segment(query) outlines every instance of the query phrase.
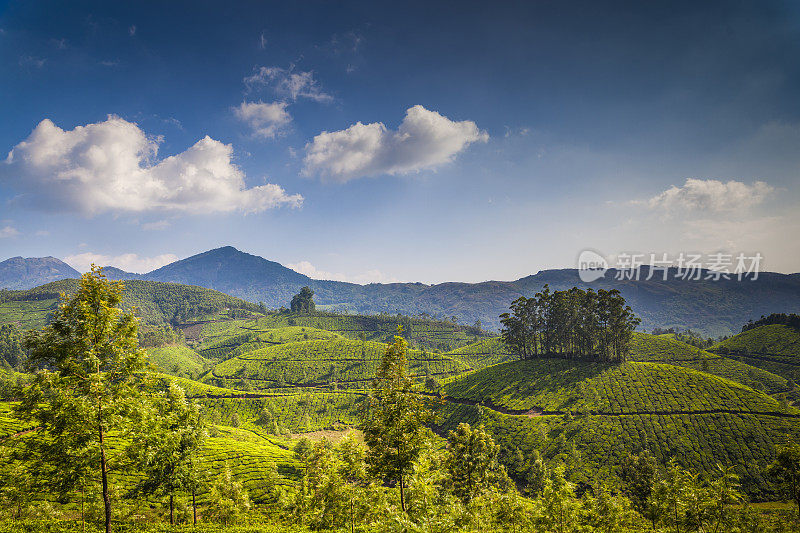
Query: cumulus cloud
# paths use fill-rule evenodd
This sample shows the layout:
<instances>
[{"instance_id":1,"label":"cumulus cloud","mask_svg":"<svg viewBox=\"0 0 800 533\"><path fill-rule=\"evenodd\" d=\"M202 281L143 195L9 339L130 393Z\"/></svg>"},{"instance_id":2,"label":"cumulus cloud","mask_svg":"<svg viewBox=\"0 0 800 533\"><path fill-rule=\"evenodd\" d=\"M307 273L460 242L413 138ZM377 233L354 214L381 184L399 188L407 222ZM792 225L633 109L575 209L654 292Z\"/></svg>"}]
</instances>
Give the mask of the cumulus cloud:
<instances>
[{"instance_id":1,"label":"cumulus cloud","mask_svg":"<svg viewBox=\"0 0 800 533\"><path fill-rule=\"evenodd\" d=\"M399 281L397 278L387 275L376 269L369 270L355 275L348 275L341 273L336 273L318 269L313 264L308 261L302 261L286 265L293 270L314 279L340 281L362 284L377 283L394 283Z\"/></svg>"},{"instance_id":2,"label":"cumulus cloud","mask_svg":"<svg viewBox=\"0 0 800 533\"><path fill-rule=\"evenodd\" d=\"M318 81L314 79L312 71L305 72L301 71L295 72L292 66L288 69L277 67L260 67L250 76L244 78L245 85L251 90L262 87L269 87L279 96L293 100L304 98L324 103L332 101L333 97L323 91Z\"/></svg>"},{"instance_id":3,"label":"cumulus cloud","mask_svg":"<svg viewBox=\"0 0 800 533\"><path fill-rule=\"evenodd\" d=\"M0 168L0 179L23 194L18 200L40 209L78 212L89 216L107 212L129 212L168 211L185 213L240 212L251 213L281 206L299 207L303 196L287 194L278 184L268 184L247 188L244 174L232 161L232 146L206 136L183 152L158 160L157 153L161 139L148 136L136 124L110 115L106 121L64 130L48 119L43 120L27 139L14 147Z\"/></svg>"},{"instance_id":4,"label":"cumulus cloud","mask_svg":"<svg viewBox=\"0 0 800 533\"><path fill-rule=\"evenodd\" d=\"M344 130L321 133L305 146L304 175L318 175L323 179L343 183L353 179L384 174L406 174L441 165L450 162L469 145L475 142L486 142L489 137L487 133L480 130L473 121L453 121L434 111L427 110L421 104L408 109L397 131L391 131L382 123L363 124L359 122Z\"/></svg>"},{"instance_id":5,"label":"cumulus cloud","mask_svg":"<svg viewBox=\"0 0 800 533\"><path fill-rule=\"evenodd\" d=\"M284 129L293 119L286 109L289 103L283 102L264 103L260 102L242 102L239 106L234 108L234 113L237 118L248 125L251 129L254 136L267 139L271 139L282 133Z\"/></svg>"},{"instance_id":6,"label":"cumulus cloud","mask_svg":"<svg viewBox=\"0 0 800 533\"><path fill-rule=\"evenodd\" d=\"M712 179L706 180L689 178L682 187L673 186L665 191L647 200L647 205L653 209L662 209L668 212L682 210L718 212L734 211L761 204L775 189L763 181L756 181L750 185L734 180L724 182Z\"/></svg>"},{"instance_id":7,"label":"cumulus cloud","mask_svg":"<svg viewBox=\"0 0 800 533\"><path fill-rule=\"evenodd\" d=\"M5 238L16 237L21 233L15 228L9 225L5 225L7 226L0 227L0 238Z\"/></svg>"},{"instance_id":8,"label":"cumulus cloud","mask_svg":"<svg viewBox=\"0 0 800 533\"><path fill-rule=\"evenodd\" d=\"M87 272L92 264L100 266L113 266L128 272L139 273L145 273L154 270L177 260L177 256L173 254L164 254L151 257L141 257L134 253L127 253L115 256L89 252L77 254L68 256L64 258L65 262L80 272Z\"/></svg>"}]
</instances>

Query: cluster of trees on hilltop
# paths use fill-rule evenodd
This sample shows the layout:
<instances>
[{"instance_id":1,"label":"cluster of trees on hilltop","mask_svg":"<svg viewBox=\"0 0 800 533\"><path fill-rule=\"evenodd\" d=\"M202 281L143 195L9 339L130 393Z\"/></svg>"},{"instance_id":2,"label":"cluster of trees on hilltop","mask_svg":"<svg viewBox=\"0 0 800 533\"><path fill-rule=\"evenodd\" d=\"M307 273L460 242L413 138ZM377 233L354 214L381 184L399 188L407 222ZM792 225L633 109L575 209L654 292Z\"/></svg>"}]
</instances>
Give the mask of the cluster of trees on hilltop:
<instances>
[{"instance_id":1,"label":"cluster of trees on hilltop","mask_svg":"<svg viewBox=\"0 0 800 533\"><path fill-rule=\"evenodd\" d=\"M795 314L777 313L773 313L766 317L762 314L761 318L755 321L750 320L749 322L742 327L742 332L764 325L785 325L800 330L800 315Z\"/></svg>"},{"instance_id":2,"label":"cluster of trees on hilltop","mask_svg":"<svg viewBox=\"0 0 800 533\"><path fill-rule=\"evenodd\" d=\"M315 311L315 303L313 299L314 291L306 285L300 291L300 292L293 297L290 304L291 311L295 313L310 314Z\"/></svg>"},{"instance_id":3,"label":"cluster of trees on hilltop","mask_svg":"<svg viewBox=\"0 0 800 533\"><path fill-rule=\"evenodd\" d=\"M628 353L632 333L640 322L617 290L583 290L576 287L566 290L552 292L547 285L532 298L520 297L510 305L511 312L501 314L502 338L507 347L523 359L553 356L618 362L624 360Z\"/></svg>"}]
</instances>

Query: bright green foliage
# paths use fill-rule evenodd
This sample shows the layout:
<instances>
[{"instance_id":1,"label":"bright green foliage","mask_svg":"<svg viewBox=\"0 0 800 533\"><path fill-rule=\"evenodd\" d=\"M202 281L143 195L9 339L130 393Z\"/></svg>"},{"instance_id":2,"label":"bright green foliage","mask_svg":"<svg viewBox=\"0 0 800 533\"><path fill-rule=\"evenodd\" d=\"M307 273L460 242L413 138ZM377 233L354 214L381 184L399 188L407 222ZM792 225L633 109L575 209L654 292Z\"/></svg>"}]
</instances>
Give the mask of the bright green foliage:
<instances>
[{"instance_id":1,"label":"bright green foliage","mask_svg":"<svg viewBox=\"0 0 800 533\"><path fill-rule=\"evenodd\" d=\"M258 313L258 305L213 290L195 286L139 280L129 280L125 282L125 294L120 303L122 308L128 310L135 308L138 316L146 323L154 325L180 324L190 321L226 317L239 311L248 314ZM51 305L62 293L71 294L78 289L79 281L68 279L49 283L26 291L10 291L7 302L0 307L0 320L7 322L3 319L17 304L33 305L39 310L42 306L28 303L49 301ZM26 327L41 327L43 322L31 323ZM44 320L45 314L38 314ZM6 314L1 311L8 308Z\"/></svg>"},{"instance_id":2,"label":"bright green foliage","mask_svg":"<svg viewBox=\"0 0 800 533\"><path fill-rule=\"evenodd\" d=\"M775 399L734 382L696 371L671 365L633 362L618 365L577 362L555 359L541 359L505 363L456 378L444 384L443 389L446 394L458 398L479 401L489 400L493 405L523 413L531 409L549 412L563 412L569 410L574 412L623 413L672 413L702 411L776 412L782 409Z\"/></svg>"},{"instance_id":3,"label":"bright green foliage","mask_svg":"<svg viewBox=\"0 0 800 533\"><path fill-rule=\"evenodd\" d=\"M373 522L380 515L379 510L383 506L380 500L381 490L370 483L367 478L364 460L365 454L364 448L351 434L335 447L328 441L324 439L313 444L305 439L299 441L295 448L296 456L308 467L300 485L288 498L288 509L315 530L346 527L352 531L357 524Z\"/></svg>"},{"instance_id":4,"label":"bright green foliage","mask_svg":"<svg viewBox=\"0 0 800 533\"><path fill-rule=\"evenodd\" d=\"M308 438L304 437L297 442L293 448L295 458L302 466L304 475L307 475L313 451L314 451L313 443Z\"/></svg>"},{"instance_id":5,"label":"bright green foliage","mask_svg":"<svg viewBox=\"0 0 800 533\"><path fill-rule=\"evenodd\" d=\"M23 338L22 334L17 326L13 324L2 324L0 327L0 365L6 366L12 368L19 368L25 363L25 355L22 344Z\"/></svg>"},{"instance_id":6,"label":"bright green foliage","mask_svg":"<svg viewBox=\"0 0 800 533\"><path fill-rule=\"evenodd\" d=\"M546 530L562 533L571 529L572 524L577 523L578 501L574 499L574 485L565 479L563 466L557 466L550 474L538 502L536 521L537 526Z\"/></svg>"},{"instance_id":7,"label":"bright green foliage","mask_svg":"<svg viewBox=\"0 0 800 533\"><path fill-rule=\"evenodd\" d=\"M408 480L408 487L406 495L406 506L407 514L402 513L395 517L398 523L410 530L423 531L447 531L454 528L457 518L459 501L447 490L448 480L448 474L446 470L440 467L446 462L446 454L430 440L423 443L424 449L414 464Z\"/></svg>"},{"instance_id":8,"label":"bright green foliage","mask_svg":"<svg viewBox=\"0 0 800 533\"><path fill-rule=\"evenodd\" d=\"M448 484L453 493L465 503L467 503L490 486L493 472L498 469L497 456L499 449L489 434L484 431L483 427L471 428L467 423L461 423L456 430L449 433L447 441L447 448L446 469L449 475Z\"/></svg>"},{"instance_id":9,"label":"bright green foliage","mask_svg":"<svg viewBox=\"0 0 800 533\"><path fill-rule=\"evenodd\" d=\"M425 424L431 421L432 414L423 401L410 391L414 383L408 374L407 365L408 344L402 337L396 336L394 343L388 346L380 366L377 371L367 411L363 423L364 437L369 449L366 459L372 475L399 484L402 511L406 512L404 492L405 479L419 455L426 437Z\"/></svg>"},{"instance_id":10,"label":"bright green foliage","mask_svg":"<svg viewBox=\"0 0 800 533\"><path fill-rule=\"evenodd\" d=\"M771 478L776 481L780 490L794 502L798 509L798 516L800 516L800 445L793 443L779 449L776 460L769 467L767 471Z\"/></svg>"},{"instance_id":11,"label":"bright green foliage","mask_svg":"<svg viewBox=\"0 0 800 533\"><path fill-rule=\"evenodd\" d=\"M737 354L762 355L786 362L796 362L800 354L800 331L787 325L774 324L755 327L712 346L713 351L722 353Z\"/></svg>"},{"instance_id":12,"label":"bright green foliage","mask_svg":"<svg viewBox=\"0 0 800 533\"><path fill-rule=\"evenodd\" d=\"M128 449L128 455L133 461L135 470L143 476L132 490L133 494L164 494L170 497L170 522L174 524L174 512L173 503L176 493L183 491L196 493L200 483L199 460L199 450L206 436L206 430L197 405L186 399L184 392L180 387L170 382L165 390L152 396L148 405L141 412L132 432L132 444Z\"/></svg>"},{"instance_id":13,"label":"bright green foliage","mask_svg":"<svg viewBox=\"0 0 800 533\"><path fill-rule=\"evenodd\" d=\"M159 371L170 374L187 377L194 377L202 374L206 360L189 347L181 345L172 345L170 346L153 347L147 349L147 354L151 362Z\"/></svg>"},{"instance_id":14,"label":"bright green foliage","mask_svg":"<svg viewBox=\"0 0 800 533\"><path fill-rule=\"evenodd\" d=\"M571 480L592 484L601 481L609 482L615 478L623 459L633 451L646 446L661 464L675 456L683 467L696 472L712 473L718 464L736 467L748 493L754 497L769 497L772 488L761 472L775 459L774 447L788 438L800 439L800 426L797 419L745 413L733 414L725 413L662 415L624 415L576 416L570 421L561 416L535 416L503 415L489 409L446 403L442 409L442 426L446 429L455 429L459 423L468 422L472 425L484 424L500 447L518 446L524 458L530 458L538 448L547 464L574 456L573 448L579 455L579 459L568 466ZM522 483L527 476L525 470L516 477Z\"/></svg>"},{"instance_id":15,"label":"bright green foliage","mask_svg":"<svg viewBox=\"0 0 800 533\"><path fill-rule=\"evenodd\" d=\"M648 510L648 501L650 497L652 489L652 484L658 470L658 464L655 458L647 449L641 453L628 455L623 460L619 470L619 475L623 483L623 491L630 500L638 512L645 516Z\"/></svg>"},{"instance_id":16,"label":"bright green foliage","mask_svg":"<svg viewBox=\"0 0 800 533\"><path fill-rule=\"evenodd\" d=\"M82 276L78 290L71 298L65 298L54 316L51 324L42 330L29 332L25 339L31 369L43 366L51 370L39 370L33 383L25 389L19 413L24 419L34 421L45 438L26 439L26 456L33 459L32 466L43 481L62 496L83 485L91 478L101 478L106 519L106 530L110 532L111 506L108 490L108 446L105 440L110 431L126 428L125 422L138 403L140 376L145 367L144 353L137 348L137 322L133 315L120 310L123 284L108 282L97 267L92 267L92 271Z\"/></svg>"},{"instance_id":17,"label":"bright green foliage","mask_svg":"<svg viewBox=\"0 0 800 533\"><path fill-rule=\"evenodd\" d=\"M649 505L654 523L660 523L675 531L722 531L733 525L736 518L730 506L741 502L744 498L739 491L738 476L729 471L723 471L709 483L703 481L697 474L693 474L680 468L675 461L671 461L655 481L649 501Z\"/></svg>"},{"instance_id":18,"label":"bright green foliage","mask_svg":"<svg viewBox=\"0 0 800 533\"><path fill-rule=\"evenodd\" d=\"M614 495L604 488L596 489L595 494L587 493L582 500L579 512L581 522L587 526L591 532L614 533L621 531L629 530L636 522L636 514L632 509L630 500L622 496Z\"/></svg>"},{"instance_id":19,"label":"bright green foliage","mask_svg":"<svg viewBox=\"0 0 800 533\"><path fill-rule=\"evenodd\" d=\"M221 379L246 379L259 388L282 387L298 385L325 385L336 383L342 386L362 388L368 385L373 379L381 361L381 356L386 350L387 344L372 342L361 342L340 338L328 340L312 340L280 344L242 354L216 365L206 380L216 380L217 385ZM468 369L466 365L449 357L431 353L424 357L420 351L410 351L409 356L412 371L417 375L424 375L426 369L433 375L460 373Z\"/></svg>"},{"instance_id":20,"label":"bright green foliage","mask_svg":"<svg viewBox=\"0 0 800 533\"><path fill-rule=\"evenodd\" d=\"M230 468L227 464L223 472L211 486L209 497L210 508L206 510L207 515L210 520L226 524L236 523L244 518L251 505L248 493L243 487L242 483L234 479Z\"/></svg>"}]
</instances>

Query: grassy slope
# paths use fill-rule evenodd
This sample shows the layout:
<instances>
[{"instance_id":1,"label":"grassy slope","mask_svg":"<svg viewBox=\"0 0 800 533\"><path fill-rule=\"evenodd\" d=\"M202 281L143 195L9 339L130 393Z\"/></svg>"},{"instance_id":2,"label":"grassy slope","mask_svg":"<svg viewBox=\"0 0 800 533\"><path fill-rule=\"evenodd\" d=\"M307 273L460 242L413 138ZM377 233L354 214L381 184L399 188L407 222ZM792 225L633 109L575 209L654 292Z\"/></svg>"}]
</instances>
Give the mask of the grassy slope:
<instances>
[{"instance_id":1,"label":"grassy slope","mask_svg":"<svg viewBox=\"0 0 800 533\"><path fill-rule=\"evenodd\" d=\"M694 370L666 364L630 362L619 365L575 362L557 359L541 359L504 363L453 379L443 386L445 394L458 398L481 402L487 400L500 407L513 410L574 411L587 411L607 413L671 412L727 410L767 412L778 411L780 406L775 399L735 382Z\"/></svg>"},{"instance_id":2,"label":"grassy slope","mask_svg":"<svg viewBox=\"0 0 800 533\"><path fill-rule=\"evenodd\" d=\"M200 375L203 371L207 360L190 348L182 345L172 345L163 347L147 348L146 350L152 364L158 369L168 373L189 373L193 375Z\"/></svg>"},{"instance_id":3,"label":"grassy slope","mask_svg":"<svg viewBox=\"0 0 800 533\"><path fill-rule=\"evenodd\" d=\"M526 456L539 448L550 461L558 457L570 463L577 479L612 476L624 455L643 448L651 449L662 461L674 456L685 466L709 473L717 463L736 466L751 494L761 497L770 497L760 471L774 458L774 446L792 438L800 438L800 419L780 414L781 408L775 399L737 383L701 372L668 364L632 362L617 366L583 364L560 360L536 360L505 363L452 379L444 385L445 394L474 403L500 407L495 409L451 401L443 407L443 429L452 429L461 421L485 424L503 446L519 448ZM534 408L560 412L570 410L575 416L526 416L497 412L504 410L526 411ZM789 415L800 412L789 408Z\"/></svg>"},{"instance_id":4,"label":"grassy slope","mask_svg":"<svg viewBox=\"0 0 800 533\"><path fill-rule=\"evenodd\" d=\"M644 333L635 333L632 340L630 359L636 361L661 362L691 368L739 382L753 388L773 394L784 392L788 389L786 378L756 366L708 352L680 341L669 335L652 335Z\"/></svg>"},{"instance_id":5,"label":"grassy slope","mask_svg":"<svg viewBox=\"0 0 800 533\"><path fill-rule=\"evenodd\" d=\"M786 362L800 362L800 331L784 325L774 325L760 326L743 332L719 343L711 348L718 352L725 351L736 353L759 355L765 355L782 359Z\"/></svg>"},{"instance_id":6,"label":"grassy slope","mask_svg":"<svg viewBox=\"0 0 800 533\"><path fill-rule=\"evenodd\" d=\"M124 308L137 308L137 315L150 324L166 324L172 322L180 310L188 310L192 319L213 319L225 314L229 308L247 310L254 308L253 304L217 291L194 286L138 280L125 281ZM6 298L10 299L2 305L5 312L0 312L0 320L6 321L5 316L24 315L30 319L30 327L43 327L45 316L40 312L31 317L30 308L39 309L42 305L52 306L62 293L71 294L77 289L78 280L67 279L54 282L24 291L10 291Z\"/></svg>"},{"instance_id":7,"label":"grassy slope","mask_svg":"<svg viewBox=\"0 0 800 533\"><path fill-rule=\"evenodd\" d=\"M351 339L359 339L362 334L367 340L380 341L389 341L396 332L399 321L398 317L390 315L369 316L357 315L342 315L327 313L320 313L313 315L268 314L255 320L238 320L226 322L205 324L200 335L205 343L209 337L217 339L223 337L258 331L264 332L293 325L332 332ZM416 318L404 318L404 336L412 347L443 352L464 346L489 335L485 332L480 332L474 328L440 321L425 320Z\"/></svg>"},{"instance_id":8,"label":"grassy slope","mask_svg":"<svg viewBox=\"0 0 800 533\"><path fill-rule=\"evenodd\" d=\"M734 336L713 346L710 350L727 358L732 358L788 379L796 384L800 383L800 332L787 326L781 325L767 325L757 327ZM796 401L800 401L800 391L796 385L794 391L788 395Z\"/></svg>"},{"instance_id":9,"label":"grassy slope","mask_svg":"<svg viewBox=\"0 0 800 533\"><path fill-rule=\"evenodd\" d=\"M333 382L348 386L365 387L373 377L387 346L382 343L367 341L363 342L344 338L335 338L326 340L308 340L279 344L239 354L215 366L210 374L205 377L204 381L247 379L257 388L270 387L324 385ZM426 354L417 350L410 350L409 361L411 372L417 375L451 375L466 371L470 368L461 361L439 354Z\"/></svg>"},{"instance_id":10,"label":"grassy slope","mask_svg":"<svg viewBox=\"0 0 800 533\"><path fill-rule=\"evenodd\" d=\"M0 324L15 324L23 330L42 328L46 323L47 314L54 310L58 301L55 297L51 299L25 301L9 301L0 303Z\"/></svg>"}]
</instances>

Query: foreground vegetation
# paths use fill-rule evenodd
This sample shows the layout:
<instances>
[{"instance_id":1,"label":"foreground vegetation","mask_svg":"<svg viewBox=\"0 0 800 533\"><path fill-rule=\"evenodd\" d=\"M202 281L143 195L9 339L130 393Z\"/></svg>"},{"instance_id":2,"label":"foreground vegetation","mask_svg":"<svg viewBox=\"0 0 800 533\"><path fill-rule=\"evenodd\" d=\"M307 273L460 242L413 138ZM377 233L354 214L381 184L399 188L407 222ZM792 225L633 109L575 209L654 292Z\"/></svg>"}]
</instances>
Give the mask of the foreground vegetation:
<instances>
[{"instance_id":1,"label":"foreground vegetation","mask_svg":"<svg viewBox=\"0 0 800 533\"><path fill-rule=\"evenodd\" d=\"M627 353L628 363L617 357L575 359L567 348L544 358L519 359L513 348L479 330L397 317L353 317L313 311L309 295L296 301L295 313L208 306L210 320L158 326L143 337L122 298L122 288L93 272L82 279L78 292L52 311L47 329L22 336L19 327L0 330L0 354L6 362L6 401L0 404L0 448L5 460L0 471L0 507L10 520L0 524L0 531L89 531L169 531L197 521L197 531L712 531L792 531L798 528L800 465L800 412L779 397L788 379L668 337L633 333L609 353ZM749 499L794 501L770 510L746 503ZM411 327L387 338L387 325L400 322ZM36 373L34 379L12 370L21 364ZM146 362L149 353L159 373ZM136 346L143 338L147 353Z\"/></svg>"}]
</instances>

